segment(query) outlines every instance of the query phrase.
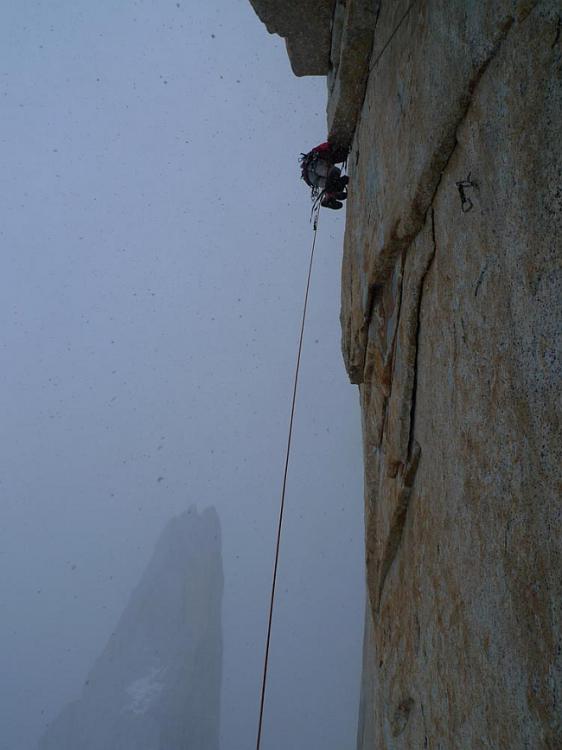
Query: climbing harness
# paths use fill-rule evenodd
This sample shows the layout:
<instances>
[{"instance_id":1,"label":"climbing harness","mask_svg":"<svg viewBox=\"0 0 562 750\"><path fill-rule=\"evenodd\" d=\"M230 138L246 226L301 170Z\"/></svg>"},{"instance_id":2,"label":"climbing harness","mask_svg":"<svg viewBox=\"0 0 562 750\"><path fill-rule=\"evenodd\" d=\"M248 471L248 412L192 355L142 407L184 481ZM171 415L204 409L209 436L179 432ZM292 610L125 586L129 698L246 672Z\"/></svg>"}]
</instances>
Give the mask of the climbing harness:
<instances>
[{"instance_id":1,"label":"climbing harness","mask_svg":"<svg viewBox=\"0 0 562 750\"><path fill-rule=\"evenodd\" d=\"M311 189L312 206L311 211L311 219L320 206L334 209L342 207L341 200L347 197L346 188L348 179L347 175L342 174L347 166L347 153L340 149L333 152L326 149L321 152L318 147L307 153L301 153L299 160L301 168L301 178ZM343 162L342 167L338 168L335 164Z\"/></svg>"},{"instance_id":2,"label":"climbing harness","mask_svg":"<svg viewBox=\"0 0 562 750\"><path fill-rule=\"evenodd\" d=\"M301 170L301 178L311 189L312 200L314 201L321 192L330 192L329 187L329 182L334 179L334 175L330 176L333 171L337 172L336 178L341 177L347 166L347 152L340 148L332 152L313 150L307 153L300 153L299 162ZM342 167L338 169L335 165L342 162Z\"/></svg>"},{"instance_id":3,"label":"climbing harness","mask_svg":"<svg viewBox=\"0 0 562 750\"><path fill-rule=\"evenodd\" d=\"M317 203L313 226L313 236L304 301L295 371L289 425L288 434L278 522L269 611L261 692L256 750L260 750L263 724L264 709L270 646L273 615L277 578L282 526L284 513L287 482L292 436L297 391L304 334L309 293L318 225L320 204Z\"/></svg>"},{"instance_id":4,"label":"climbing harness","mask_svg":"<svg viewBox=\"0 0 562 750\"><path fill-rule=\"evenodd\" d=\"M299 160L301 167L301 178L311 189L311 195L313 203L313 212L316 205L316 199L324 192L317 183L319 175L317 175L317 169L319 161L323 161L317 152L312 151L308 153L301 153Z\"/></svg>"}]
</instances>

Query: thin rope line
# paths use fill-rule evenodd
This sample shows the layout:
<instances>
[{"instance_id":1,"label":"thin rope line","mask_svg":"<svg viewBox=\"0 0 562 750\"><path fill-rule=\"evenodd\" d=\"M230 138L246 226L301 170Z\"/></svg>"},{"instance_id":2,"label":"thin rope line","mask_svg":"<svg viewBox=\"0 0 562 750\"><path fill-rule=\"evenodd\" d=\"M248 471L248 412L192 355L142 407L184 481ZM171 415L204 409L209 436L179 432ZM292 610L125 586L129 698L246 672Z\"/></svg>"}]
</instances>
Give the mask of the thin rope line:
<instances>
[{"instance_id":1,"label":"thin rope line","mask_svg":"<svg viewBox=\"0 0 562 750\"><path fill-rule=\"evenodd\" d=\"M256 746L256 750L260 750L263 724L264 708L270 645L274 603L275 597L282 527L284 511L288 472L297 390L308 300L319 216L319 206L314 222L314 234L311 251L303 309L298 350L295 373L286 454L277 532L276 547L272 582L266 643L261 693L258 730Z\"/></svg>"},{"instance_id":2,"label":"thin rope line","mask_svg":"<svg viewBox=\"0 0 562 750\"><path fill-rule=\"evenodd\" d=\"M380 60L389 45L398 31L405 19L408 15L418 0L413 0L408 7L400 19L397 25L392 32L390 36L387 40L382 49L375 60L369 66L369 73L374 69Z\"/></svg>"}]
</instances>

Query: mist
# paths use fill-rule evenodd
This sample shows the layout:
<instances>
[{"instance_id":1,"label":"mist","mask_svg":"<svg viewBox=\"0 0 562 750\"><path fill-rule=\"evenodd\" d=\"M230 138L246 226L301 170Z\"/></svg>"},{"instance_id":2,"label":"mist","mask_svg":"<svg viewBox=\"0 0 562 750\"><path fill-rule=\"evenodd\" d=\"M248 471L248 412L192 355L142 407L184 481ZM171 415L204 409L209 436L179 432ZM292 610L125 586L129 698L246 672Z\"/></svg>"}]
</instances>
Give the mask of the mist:
<instances>
[{"instance_id":1,"label":"mist","mask_svg":"<svg viewBox=\"0 0 562 750\"><path fill-rule=\"evenodd\" d=\"M282 40L267 33L246 0L173 2L119 0L38 2L24 0L1 5L2 189L0 234L3 261L0 302L4 333L2 341L0 591L1 750L33 750L46 725L79 693L86 674L103 648L169 519L192 506L217 508L222 530L224 575L221 749L249 748L255 741L275 538L302 303L312 235L309 193L299 178L298 155L325 139L325 79L293 77ZM339 283L345 212L321 213L298 395L273 630L263 749L319 747L328 750L353 746L357 719L363 603L362 460L357 392L346 379L339 348Z\"/></svg>"}]
</instances>

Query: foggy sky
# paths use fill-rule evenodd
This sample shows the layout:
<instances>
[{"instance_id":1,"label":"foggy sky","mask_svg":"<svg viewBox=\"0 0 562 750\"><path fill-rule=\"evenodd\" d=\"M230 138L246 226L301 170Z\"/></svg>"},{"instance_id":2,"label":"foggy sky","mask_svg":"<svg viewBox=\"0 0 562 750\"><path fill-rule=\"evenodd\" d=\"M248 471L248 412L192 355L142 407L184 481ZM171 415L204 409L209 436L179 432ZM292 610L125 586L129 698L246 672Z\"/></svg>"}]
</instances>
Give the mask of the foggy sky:
<instances>
[{"instance_id":1,"label":"foggy sky","mask_svg":"<svg viewBox=\"0 0 562 750\"><path fill-rule=\"evenodd\" d=\"M250 748L255 739L269 590L295 358L311 235L309 195L298 172L298 154L325 139L325 78L294 78L281 39L268 35L246 0L101 0L96 4L82 0L6 1L0 4L1 197L0 236L3 263L0 278L1 343L0 706L0 750L31 750L44 726L78 693L87 671L105 644L168 519L191 505L215 505L221 517L225 571L224 627L225 651L221 736L223 750ZM344 212L322 212L301 373L273 635L263 750L314 748L336 750L354 745L358 703L363 595L362 464L357 392L347 381L339 352L339 282Z\"/></svg>"}]
</instances>

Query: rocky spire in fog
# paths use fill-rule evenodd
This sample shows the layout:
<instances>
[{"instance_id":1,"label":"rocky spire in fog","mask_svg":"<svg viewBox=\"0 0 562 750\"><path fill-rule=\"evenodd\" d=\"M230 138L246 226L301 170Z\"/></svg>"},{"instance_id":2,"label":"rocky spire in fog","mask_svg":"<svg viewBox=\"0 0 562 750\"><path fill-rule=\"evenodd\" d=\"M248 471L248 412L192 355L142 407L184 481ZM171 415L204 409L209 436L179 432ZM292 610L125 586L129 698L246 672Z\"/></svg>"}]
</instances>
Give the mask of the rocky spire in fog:
<instances>
[{"instance_id":1,"label":"rocky spire in fog","mask_svg":"<svg viewBox=\"0 0 562 750\"><path fill-rule=\"evenodd\" d=\"M48 729L39 744L40 750L178 750L219 750L219 710L222 654L221 609L223 582L219 518L214 508L200 514L193 508L169 522L157 543L153 556L106 646L87 677L80 698L66 707Z\"/></svg>"}]
</instances>

